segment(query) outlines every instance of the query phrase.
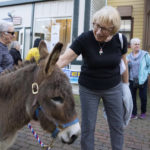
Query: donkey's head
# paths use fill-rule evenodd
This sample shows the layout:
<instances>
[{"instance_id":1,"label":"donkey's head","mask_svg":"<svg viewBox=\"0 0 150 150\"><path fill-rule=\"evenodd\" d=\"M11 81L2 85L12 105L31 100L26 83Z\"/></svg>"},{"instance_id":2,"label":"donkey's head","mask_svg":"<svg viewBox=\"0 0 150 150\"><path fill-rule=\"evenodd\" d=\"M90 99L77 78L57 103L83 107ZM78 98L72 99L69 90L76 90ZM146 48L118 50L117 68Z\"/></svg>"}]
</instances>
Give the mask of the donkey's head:
<instances>
[{"instance_id":1,"label":"donkey's head","mask_svg":"<svg viewBox=\"0 0 150 150\"><path fill-rule=\"evenodd\" d=\"M57 43L53 50L51 54L48 53L47 50L46 44L42 40L39 47L40 57L40 58L38 66L36 70L34 83L32 84L33 88L32 88L34 96L34 101L32 105L33 110L34 109L36 108L36 116L40 122L42 127L46 130L52 133L53 131L53 136L56 136L57 133L61 140L66 143L72 143L76 138L80 132L80 127L75 109L74 96L73 98L71 83L70 85L69 80L67 77L56 64L56 63L58 59L63 45L61 43ZM58 131L62 131L60 132L58 133Z\"/></svg>"}]
</instances>

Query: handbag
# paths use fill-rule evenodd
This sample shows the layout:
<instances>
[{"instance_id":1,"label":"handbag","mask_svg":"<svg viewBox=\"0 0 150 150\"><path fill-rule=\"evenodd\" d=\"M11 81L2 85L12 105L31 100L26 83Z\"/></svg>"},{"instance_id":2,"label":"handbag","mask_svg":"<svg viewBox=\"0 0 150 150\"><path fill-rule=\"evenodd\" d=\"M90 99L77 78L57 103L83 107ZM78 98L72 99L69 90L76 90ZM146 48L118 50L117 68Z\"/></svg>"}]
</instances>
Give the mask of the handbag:
<instances>
[{"instance_id":1,"label":"handbag","mask_svg":"<svg viewBox=\"0 0 150 150\"><path fill-rule=\"evenodd\" d=\"M139 88L139 82L138 78L133 78L133 87L135 88Z\"/></svg>"},{"instance_id":2,"label":"handbag","mask_svg":"<svg viewBox=\"0 0 150 150\"><path fill-rule=\"evenodd\" d=\"M133 88L144 88L144 84L140 85L139 82L138 78L133 78Z\"/></svg>"}]
</instances>

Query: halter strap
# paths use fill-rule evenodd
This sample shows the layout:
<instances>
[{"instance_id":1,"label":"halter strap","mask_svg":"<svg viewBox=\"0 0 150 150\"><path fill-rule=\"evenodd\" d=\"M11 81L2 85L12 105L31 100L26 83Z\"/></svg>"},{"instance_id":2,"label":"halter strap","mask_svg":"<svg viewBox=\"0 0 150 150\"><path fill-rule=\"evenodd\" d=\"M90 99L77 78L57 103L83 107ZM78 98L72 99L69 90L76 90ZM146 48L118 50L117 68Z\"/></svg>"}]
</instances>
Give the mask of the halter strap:
<instances>
[{"instance_id":1,"label":"halter strap","mask_svg":"<svg viewBox=\"0 0 150 150\"><path fill-rule=\"evenodd\" d=\"M64 124L60 125L63 127L61 128L66 128L79 122L79 119L77 118L71 122Z\"/></svg>"},{"instance_id":2,"label":"halter strap","mask_svg":"<svg viewBox=\"0 0 150 150\"><path fill-rule=\"evenodd\" d=\"M56 126L55 130L51 133L51 136L54 138L56 138L58 134L60 131L60 129Z\"/></svg>"},{"instance_id":3,"label":"halter strap","mask_svg":"<svg viewBox=\"0 0 150 150\"><path fill-rule=\"evenodd\" d=\"M35 111L36 118L38 118L39 114L39 110L42 110L42 107L40 105Z\"/></svg>"},{"instance_id":4,"label":"halter strap","mask_svg":"<svg viewBox=\"0 0 150 150\"><path fill-rule=\"evenodd\" d=\"M63 128L63 129L75 124L79 122L79 120L77 117L76 119L70 122L65 124L61 124L61 128ZM52 132L51 136L54 138L56 138L58 134L60 131L59 127L57 126L59 126L58 123L55 123L56 127L54 131ZM40 106L36 109L35 113L37 118L38 118L39 114L39 110L43 111L42 110L44 109Z\"/></svg>"}]
</instances>

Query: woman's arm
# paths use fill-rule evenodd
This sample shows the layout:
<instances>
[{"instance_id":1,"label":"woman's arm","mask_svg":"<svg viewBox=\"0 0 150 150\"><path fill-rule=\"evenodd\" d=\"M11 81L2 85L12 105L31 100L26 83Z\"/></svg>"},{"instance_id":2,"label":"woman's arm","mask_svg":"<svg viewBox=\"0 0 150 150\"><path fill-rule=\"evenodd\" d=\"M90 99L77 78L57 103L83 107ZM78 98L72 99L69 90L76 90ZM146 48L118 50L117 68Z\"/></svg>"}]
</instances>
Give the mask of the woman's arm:
<instances>
[{"instance_id":1,"label":"woman's arm","mask_svg":"<svg viewBox=\"0 0 150 150\"><path fill-rule=\"evenodd\" d=\"M128 69L128 64L126 58L126 54L125 54L121 56L123 57L122 58L126 67L126 69L124 73L122 75L122 79L123 83L128 83L129 82Z\"/></svg>"},{"instance_id":2,"label":"woman's arm","mask_svg":"<svg viewBox=\"0 0 150 150\"><path fill-rule=\"evenodd\" d=\"M61 68L65 67L66 66L76 58L79 56L70 48L68 49L63 53L65 54L60 55L58 62L57 60L57 65Z\"/></svg>"}]
</instances>

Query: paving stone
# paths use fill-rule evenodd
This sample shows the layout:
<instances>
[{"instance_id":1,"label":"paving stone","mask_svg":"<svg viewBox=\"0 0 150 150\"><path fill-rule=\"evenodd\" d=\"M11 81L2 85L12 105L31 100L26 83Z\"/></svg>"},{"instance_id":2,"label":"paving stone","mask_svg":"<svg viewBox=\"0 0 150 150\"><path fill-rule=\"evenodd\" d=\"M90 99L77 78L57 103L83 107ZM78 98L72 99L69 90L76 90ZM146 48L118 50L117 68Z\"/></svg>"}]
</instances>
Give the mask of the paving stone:
<instances>
[{"instance_id":1,"label":"paving stone","mask_svg":"<svg viewBox=\"0 0 150 150\"><path fill-rule=\"evenodd\" d=\"M124 139L125 139L124 145L124 149L122 150L150 150L150 127L149 129L150 123L150 113L148 113L146 119L143 119L131 120L129 125L125 130L125 135ZM97 117L97 121L95 133L95 150L111 150L110 138L109 133L109 129L107 121L103 118L102 113L103 112L99 109L98 115ZM9 150L45 150L40 147L40 145L30 131L26 125L25 127L21 129L18 133L18 136L14 144ZM79 138L71 145L67 145L63 144L58 140L55 141L53 150L80 150L80 137L81 139L80 135ZM42 130L39 123L32 121L31 123L34 129L44 144L49 144L51 139L51 135ZM76 105L76 107L80 121L81 121L81 112L80 105Z\"/></svg>"}]
</instances>

